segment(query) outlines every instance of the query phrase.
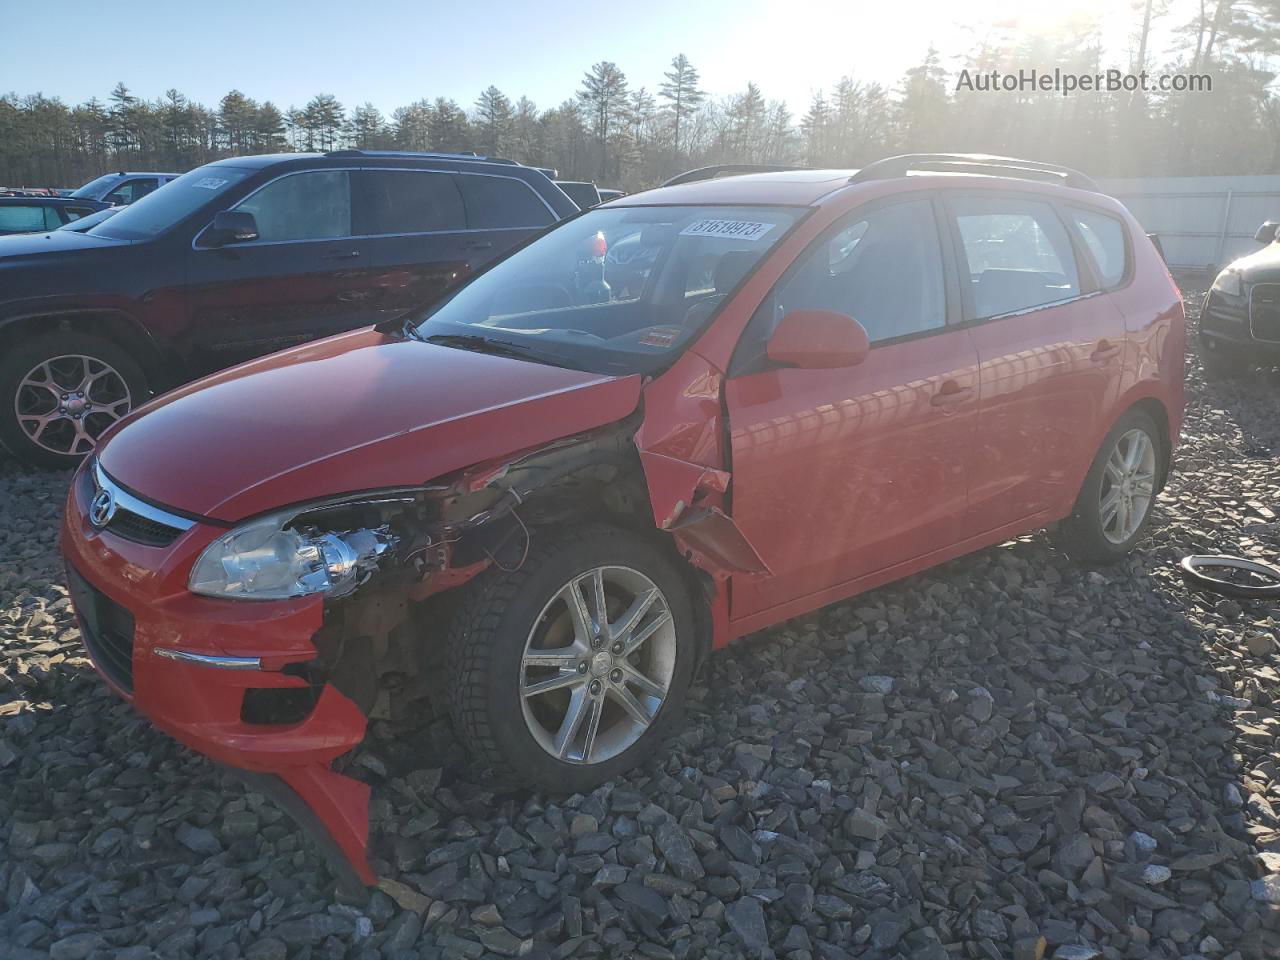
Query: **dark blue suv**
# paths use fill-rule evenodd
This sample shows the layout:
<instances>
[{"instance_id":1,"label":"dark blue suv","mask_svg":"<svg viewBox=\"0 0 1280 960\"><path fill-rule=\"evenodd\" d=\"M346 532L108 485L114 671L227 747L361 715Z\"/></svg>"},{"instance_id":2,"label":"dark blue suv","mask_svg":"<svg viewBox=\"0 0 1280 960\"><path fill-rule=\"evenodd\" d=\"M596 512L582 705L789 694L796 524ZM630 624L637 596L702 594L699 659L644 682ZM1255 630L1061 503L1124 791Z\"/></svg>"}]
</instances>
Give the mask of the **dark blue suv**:
<instances>
[{"instance_id":1,"label":"dark blue suv","mask_svg":"<svg viewBox=\"0 0 1280 960\"><path fill-rule=\"evenodd\" d=\"M267 155L218 161L184 174L83 233L64 231L0 238L0 441L18 458L51 466L69 466L89 451L104 430L151 394L199 375L294 344L392 318L426 303L540 230L579 211L577 205L541 170L507 161L470 155L343 150L324 154Z\"/></svg>"}]
</instances>

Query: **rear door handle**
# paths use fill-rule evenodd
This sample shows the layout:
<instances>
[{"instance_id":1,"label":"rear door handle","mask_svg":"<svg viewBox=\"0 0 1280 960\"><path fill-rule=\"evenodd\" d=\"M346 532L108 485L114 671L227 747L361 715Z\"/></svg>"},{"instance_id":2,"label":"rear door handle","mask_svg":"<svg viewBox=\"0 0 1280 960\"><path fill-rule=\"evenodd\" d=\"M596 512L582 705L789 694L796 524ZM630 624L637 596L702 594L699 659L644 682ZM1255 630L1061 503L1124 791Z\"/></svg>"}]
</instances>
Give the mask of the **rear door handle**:
<instances>
[{"instance_id":1,"label":"rear door handle","mask_svg":"<svg viewBox=\"0 0 1280 960\"><path fill-rule=\"evenodd\" d=\"M971 398L974 394L973 388L961 386L957 381L949 380L944 382L938 392L931 397L931 404L936 407L941 406L953 406Z\"/></svg>"},{"instance_id":2,"label":"rear door handle","mask_svg":"<svg viewBox=\"0 0 1280 960\"><path fill-rule=\"evenodd\" d=\"M356 259L361 255L359 250L348 250L346 251L336 251L324 255L324 259L331 260L345 260Z\"/></svg>"},{"instance_id":3,"label":"rear door handle","mask_svg":"<svg viewBox=\"0 0 1280 960\"><path fill-rule=\"evenodd\" d=\"M493 241L479 240L472 240L465 243L463 248L471 250L484 250L493 248Z\"/></svg>"},{"instance_id":4,"label":"rear door handle","mask_svg":"<svg viewBox=\"0 0 1280 960\"><path fill-rule=\"evenodd\" d=\"M1106 363L1118 356L1121 351L1121 347L1112 343L1105 339L1099 342L1091 355L1091 360L1096 363Z\"/></svg>"}]
</instances>

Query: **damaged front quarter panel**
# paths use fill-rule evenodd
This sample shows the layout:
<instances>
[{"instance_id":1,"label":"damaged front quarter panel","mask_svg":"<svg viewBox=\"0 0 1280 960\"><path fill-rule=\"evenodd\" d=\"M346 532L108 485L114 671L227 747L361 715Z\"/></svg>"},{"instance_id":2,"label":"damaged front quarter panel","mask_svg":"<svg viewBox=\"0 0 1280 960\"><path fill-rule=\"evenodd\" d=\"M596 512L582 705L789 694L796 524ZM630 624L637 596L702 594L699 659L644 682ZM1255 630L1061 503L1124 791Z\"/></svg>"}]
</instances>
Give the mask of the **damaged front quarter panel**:
<instances>
[{"instance_id":1,"label":"damaged front quarter panel","mask_svg":"<svg viewBox=\"0 0 1280 960\"><path fill-rule=\"evenodd\" d=\"M665 374L646 386L644 409L614 424L469 467L419 488L398 491L374 504L346 503L353 515L328 517L329 529L377 528L392 546L365 584L348 596L325 601L324 626L316 633L312 681L327 685L356 708L361 723L376 720L407 727L439 701L443 663L432 663L444 646L429 635L440 631L448 594L491 566L519 565L538 530L604 516L612 523L644 533L655 529L669 535L705 598L703 622L713 648L728 643L730 577L768 574L767 566L735 524L730 513L731 481L724 448L720 371L690 350ZM306 809L300 821L321 829L321 847L342 852L363 884L375 880L368 863L368 787L323 765L280 773L290 792L280 802L302 799Z\"/></svg>"}]
</instances>

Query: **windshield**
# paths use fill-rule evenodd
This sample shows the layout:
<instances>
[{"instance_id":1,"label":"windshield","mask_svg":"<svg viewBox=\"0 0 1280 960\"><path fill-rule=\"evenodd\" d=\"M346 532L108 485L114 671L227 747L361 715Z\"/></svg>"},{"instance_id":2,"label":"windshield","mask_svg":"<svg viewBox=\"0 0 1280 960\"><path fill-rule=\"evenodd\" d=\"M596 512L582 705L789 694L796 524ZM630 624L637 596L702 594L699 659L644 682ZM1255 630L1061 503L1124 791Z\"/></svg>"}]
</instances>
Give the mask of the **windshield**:
<instances>
[{"instance_id":1,"label":"windshield","mask_svg":"<svg viewBox=\"0 0 1280 960\"><path fill-rule=\"evenodd\" d=\"M89 235L129 241L150 239L217 198L242 180L254 173L253 169L240 168L219 163L195 169L171 181L124 208L117 214L87 231Z\"/></svg>"},{"instance_id":2,"label":"windshield","mask_svg":"<svg viewBox=\"0 0 1280 960\"><path fill-rule=\"evenodd\" d=\"M71 193L70 196L78 198L84 198L97 199L100 193L119 178L120 174L105 174L85 184Z\"/></svg>"},{"instance_id":3,"label":"windshield","mask_svg":"<svg viewBox=\"0 0 1280 960\"><path fill-rule=\"evenodd\" d=\"M666 206L595 209L554 229L487 271L430 310L411 330L419 338L471 349L496 349L570 367L608 373L650 372L664 365L705 326L718 307L801 215L802 209L772 207Z\"/></svg>"}]
</instances>

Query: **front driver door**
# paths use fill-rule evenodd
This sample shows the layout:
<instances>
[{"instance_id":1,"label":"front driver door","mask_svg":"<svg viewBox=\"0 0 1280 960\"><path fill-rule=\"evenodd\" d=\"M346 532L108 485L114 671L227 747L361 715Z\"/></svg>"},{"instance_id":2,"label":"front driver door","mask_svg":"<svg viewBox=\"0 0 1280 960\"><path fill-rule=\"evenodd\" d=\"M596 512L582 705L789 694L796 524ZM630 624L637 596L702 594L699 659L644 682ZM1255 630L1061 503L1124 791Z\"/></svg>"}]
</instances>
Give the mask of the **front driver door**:
<instances>
[{"instance_id":1,"label":"front driver door","mask_svg":"<svg viewBox=\"0 0 1280 960\"><path fill-rule=\"evenodd\" d=\"M734 579L731 617L737 621L810 596L822 603L821 593L950 545L961 538L967 494L968 457L974 436L977 395L977 355L967 330L948 324L948 283L933 201L917 198L850 214L802 254L754 316L734 359L735 373L726 385L732 449L732 512L736 523L773 572L768 577ZM864 363L846 370L777 368L763 356L769 333L783 314L801 307L832 310L851 315L865 326L873 347Z\"/></svg>"},{"instance_id":2,"label":"front driver door","mask_svg":"<svg viewBox=\"0 0 1280 960\"><path fill-rule=\"evenodd\" d=\"M376 270L360 238L353 238L351 175L348 170L316 170L288 174L271 181L238 203L233 209L253 213L260 233L256 240L208 247L198 235L189 256L186 293L191 321L187 350L197 365L211 369L377 321L379 293Z\"/></svg>"}]
</instances>

